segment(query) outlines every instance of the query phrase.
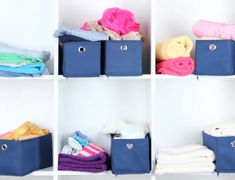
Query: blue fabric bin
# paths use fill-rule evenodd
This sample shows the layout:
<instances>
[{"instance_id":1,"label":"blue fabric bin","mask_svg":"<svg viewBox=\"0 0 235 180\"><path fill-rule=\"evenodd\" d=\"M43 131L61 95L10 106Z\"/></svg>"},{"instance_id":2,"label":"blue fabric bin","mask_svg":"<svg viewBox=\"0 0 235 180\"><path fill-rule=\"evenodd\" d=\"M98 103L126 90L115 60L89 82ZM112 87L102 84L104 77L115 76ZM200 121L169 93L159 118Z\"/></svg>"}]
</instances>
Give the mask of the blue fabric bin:
<instances>
[{"instance_id":1,"label":"blue fabric bin","mask_svg":"<svg viewBox=\"0 0 235 180\"><path fill-rule=\"evenodd\" d=\"M0 175L21 176L27 175L28 174L34 171L52 166L52 136L53 135L50 134L40 137L27 140L20 141L0 140Z\"/></svg>"},{"instance_id":2,"label":"blue fabric bin","mask_svg":"<svg viewBox=\"0 0 235 180\"><path fill-rule=\"evenodd\" d=\"M196 43L196 61L195 74L200 75L234 75L235 73L235 41L229 40L197 40Z\"/></svg>"},{"instance_id":3,"label":"blue fabric bin","mask_svg":"<svg viewBox=\"0 0 235 180\"><path fill-rule=\"evenodd\" d=\"M132 40L134 41L105 41L105 64L104 73L108 76L138 76L142 75L142 41L136 41Z\"/></svg>"},{"instance_id":4,"label":"blue fabric bin","mask_svg":"<svg viewBox=\"0 0 235 180\"><path fill-rule=\"evenodd\" d=\"M149 135L147 135L145 139L114 139L112 136L111 145L111 167L112 173L117 175L120 174L136 174L149 173L151 169L151 153L150 146L151 148L151 143Z\"/></svg>"},{"instance_id":5,"label":"blue fabric bin","mask_svg":"<svg viewBox=\"0 0 235 180\"><path fill-rule=\"evenodd\" d=\"M235 136L223 137L215 137L205 133L204 131L203 133L203 144L209 148L214 151L216 158L216 172L219 173L234 173L235 171Z\"/></svg>"},{"instance_id":6,"label":"blue fabric bin","mask_svg":"<svg viewBox=\"0 0 235 180\"><path fill-rule=\"evenodd\" d=\"M63 53L61 53L63 57L62 63L62 74L66 77L96 77L100 75L101 73L101 42L81 41L72 42L71 38L66 42L61 43L61 48L63 51Z\"/></svg>"}]
</instances>

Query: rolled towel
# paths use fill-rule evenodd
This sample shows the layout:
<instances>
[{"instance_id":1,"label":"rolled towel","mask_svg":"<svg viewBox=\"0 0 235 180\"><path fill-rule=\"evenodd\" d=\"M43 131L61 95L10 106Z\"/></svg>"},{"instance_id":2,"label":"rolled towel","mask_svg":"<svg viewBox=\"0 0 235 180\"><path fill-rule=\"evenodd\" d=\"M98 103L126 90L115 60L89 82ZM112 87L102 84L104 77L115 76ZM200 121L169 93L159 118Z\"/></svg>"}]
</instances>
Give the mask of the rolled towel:
<instances>
[{"instance_id":1,"label":"rolled towel","mask_svg":"<svg viewBox=\"0 0 235 180\"><path fill-rule=\"evenodd\" d=\"M235 40L235 25L228 24L216 22L209 21L203 20L198 20L193 26L193 31L194 35L195 35L200 38L204 36L215 37L215 38L226 39Z\"/></svg>"},{"instance_id":2,"label":"rolled towel","mask_svg":"<svg viewBox=\"0 0 235 180\"><path fill-rule=\"evenodd\" d=\"M82 146L77 140L72 137L69 137L68 140L68 144L73 148L79 151L82 150Z\"/></svg>"},{"instance_id":3,"label":"rolled towel","mask_svg":"<svg viewBox=\"0 0 235 180\"><path fill-rule=\"evenodd\" d=\"M191 74L194 72L195 64L193 59L189 57L181 57L173 59L166 61L162 61L158 63L157 62L156 73L159 74L165 74L172 75L183 76Z\"/></svg>"},{"instance_id":4,"label":"rolled towel","mask_svg":"<svg viewBox=\"0 0 235 180\"><path fill-rule=\"evenodd\" d=\"M187 36L181 36L177 37L165 40L157 44L156 49L156 56L157 60L167 60L175 58L184 57L190 57L190 54L193 48L193 43L191 39Z\"/></svg>"},{"instance_id":5,"label":"rolled towel","mask_svg":"<svg viewBox=\"0 0 235 180\"><path fill-rule=\"evenodd\" d=\"M205 130L205 134L206 133L213 136L218 137L235 136L235 122L234 120L232 121L227 121L223 122L213 125Z\"/></svg>"}]
</instances>

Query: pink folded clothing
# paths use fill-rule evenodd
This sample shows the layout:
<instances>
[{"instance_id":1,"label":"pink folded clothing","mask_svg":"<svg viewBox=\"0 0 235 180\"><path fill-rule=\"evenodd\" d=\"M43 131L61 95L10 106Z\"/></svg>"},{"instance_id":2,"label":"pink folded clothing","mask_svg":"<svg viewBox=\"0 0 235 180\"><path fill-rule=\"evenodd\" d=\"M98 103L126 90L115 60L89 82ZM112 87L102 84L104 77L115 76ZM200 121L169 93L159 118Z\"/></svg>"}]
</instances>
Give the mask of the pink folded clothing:
<instances>
[{"instance_id":1,"label":"pink folded clothing","mask_svg":"<svg viewBox=\"0 0 235 180\"><path fill-rule=\"evenodd\" d=\"M130 11L118 8L110 8L106 10L105 10L102 17L98 22L100 25L117 33L120 35L125 35L129 33L130 32L135 32L139 31L140 27L140 24L136 23L135 20L134 14L131 12Z\"/></svg>"},{"instance_id":2,"label":"pink folded clothing","mask_svg":"<svg viewBox=\"0 0 235 180\"><path fill-rule=\"evenodd\" d=\"M178 76L185 76L193 73L195 65L194 64L194 60L192 58L188 57L179 57L181 58L177 58L164 61L160 61L156 66L156 73L159 74L175 75Z\"/></svg>"},{"instance_id":3,"label":"pink folded clothing","mask_svg":"<svg viewBox=\"0 0 235 180\"><path fill-rule=\"evenodd\" d=\"M235 25L233 25L222 23L208 21L202 20L201 20L197 22L193 25L193 32L196 36L200 38L205 37L211 37L223 39L230 40L235 40Z\"/></svg>"}]
</instances>

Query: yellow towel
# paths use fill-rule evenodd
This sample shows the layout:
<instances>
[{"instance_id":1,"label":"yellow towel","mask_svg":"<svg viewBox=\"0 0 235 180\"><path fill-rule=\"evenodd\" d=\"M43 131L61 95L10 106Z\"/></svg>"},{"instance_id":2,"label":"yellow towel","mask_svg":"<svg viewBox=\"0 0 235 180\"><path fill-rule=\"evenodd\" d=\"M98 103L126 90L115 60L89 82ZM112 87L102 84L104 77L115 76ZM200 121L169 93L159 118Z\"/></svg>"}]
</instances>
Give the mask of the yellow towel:
<instances>
[{"instance_id":1,"label":"yellow towel","mask_svg":"<svg viewBox=\"0 0 235 180\"><path fill-rule=\"evenodd\" d=\"M3 137L2 139L9 140L23 140L37 137L45 135L49 133L49 131L45 129L42 129L36 125L29 121L27 121L15 130Z\"/></svg>"},{"instance_id":2,"label":"yellow towel","mask_svg":"<svg viewBox=\"0 0 235 180\"><path fill-rule=\"evenodd\" d=\"M190 57L190 54L193 48L193 43L191 39L187 36L181 36L177 37L165 40L156 45L156 56L157 60L169 60L174 58L183 57Z\"/></svg>"}]
</instances>

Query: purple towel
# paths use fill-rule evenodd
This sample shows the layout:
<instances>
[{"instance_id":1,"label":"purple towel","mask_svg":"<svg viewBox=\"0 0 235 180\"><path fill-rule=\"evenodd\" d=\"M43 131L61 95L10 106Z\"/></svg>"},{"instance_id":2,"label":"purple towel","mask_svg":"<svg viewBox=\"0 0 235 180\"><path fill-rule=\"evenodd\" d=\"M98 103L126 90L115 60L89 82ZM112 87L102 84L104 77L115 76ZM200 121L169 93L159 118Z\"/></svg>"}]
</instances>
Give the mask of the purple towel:
<instances>
[{"instance_id":1,"label":"purple towel","mask_svg":"<svg viewBox=\"0 0 235 180\"><path fill-rule=\"evenodd\" d=\"M104 164L102 168L102 166L98 166L88 167L90 168L86 167L78 167L80 166L75 167L70 165L68 166L62 165L64 164L59 164L58 170L59 169L61 171L76 171L87 172L91 172L96 173L103 172L107 170L107 166L106 168Z\"/></svg>"}]
</instances>

